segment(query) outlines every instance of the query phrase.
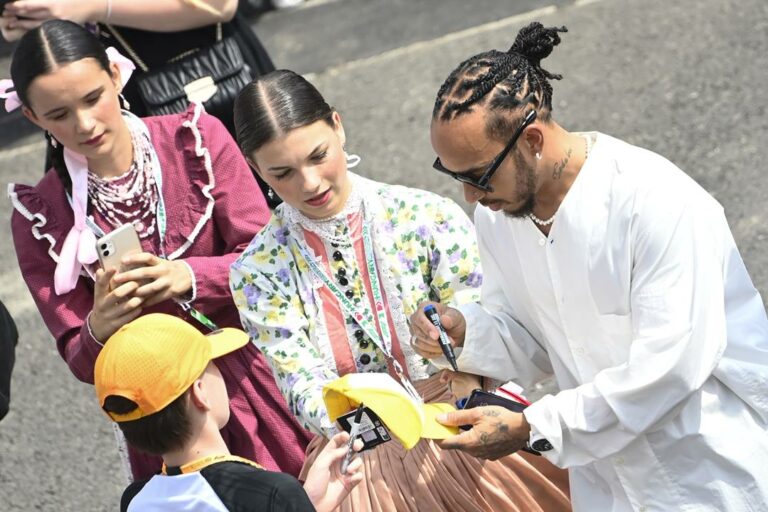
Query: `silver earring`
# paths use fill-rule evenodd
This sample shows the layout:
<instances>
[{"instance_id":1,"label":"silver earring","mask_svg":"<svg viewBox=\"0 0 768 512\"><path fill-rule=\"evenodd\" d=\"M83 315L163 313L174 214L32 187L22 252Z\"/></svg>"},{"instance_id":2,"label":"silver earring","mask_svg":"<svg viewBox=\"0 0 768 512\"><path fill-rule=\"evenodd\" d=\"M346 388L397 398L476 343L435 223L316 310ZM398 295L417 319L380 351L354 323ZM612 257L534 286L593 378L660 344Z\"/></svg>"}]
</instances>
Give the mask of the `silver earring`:
<instances>
[{"instance_id":1,"label":"silver earring","mask_svg":"<svg viewBox=\"0 0 768 512\"><path fill-rule=\"evenodd\" d=\"M55 149L58 147L58 142L49 131L48 133L49 141L51 146Z\"/></svg>"},{"instance_id":2,"label":"silver earring","mask_svg":"<svg viewBox=\"0 0 768 512\"><path fill-rule=\"evenodd\" d=\"M538 151L535 155L535 157L537 160L541 160L541 153L539 152Z\"/></svg>"},{"instance_id":3,"label":"silver earring","mask_svg":"<svg viewBox=\"0 0 768 512\"><path fill-rule=\"evenodd\" d=\"M124 110L130 110L130 104L129 102L122 93L119 93L119 97L123 106Z\"/></svg>"},{"instance_id":4,"label":"silver earring","mask_svg":"<svg viewBox=\"0 0 768 512\"><path fill-rule=\"evenodd\" d=\"M346 160L347 162L347 167L349 168L353 168L359 164L361 160L361 157L357 155L353 154L349 154L344 151Z\"/></svg>"},{"instance_id":5,"label":"silver earring","mask_svg":"<svg viewBox=\"0 0 768 512\"><path fill-rule=\"evenodd\" d=\"M267 195L270 200L273 200L275 196L273 189L270 187L268 187L267 191Z\"/></svg>"}]
</instances>

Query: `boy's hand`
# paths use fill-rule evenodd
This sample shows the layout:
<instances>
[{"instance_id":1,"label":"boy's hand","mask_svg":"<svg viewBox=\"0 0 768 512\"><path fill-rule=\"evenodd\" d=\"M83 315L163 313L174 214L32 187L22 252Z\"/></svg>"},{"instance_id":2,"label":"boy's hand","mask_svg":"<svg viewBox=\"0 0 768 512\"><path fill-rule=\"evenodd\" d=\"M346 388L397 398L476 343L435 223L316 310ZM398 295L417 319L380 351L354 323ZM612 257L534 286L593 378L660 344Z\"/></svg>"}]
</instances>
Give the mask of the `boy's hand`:
<instances>
[{"instance_id":1,"label":"boy's hand","mask_svg":"<svg viewBox=\"0 0 768 512\"><path fill-rule=\"evenodd\" d=\"M362 459L357 457L350 463L345 474L341 474L341 464L347 452L347 445L349 438L349 433L342 432L333 436L314 462L307 475L304 488L313 504L318 512L330 512L336 509L353 488L361 482L364 477ZM355 452L363 448L363 443L358 438L354 445Z\"/></svg>"}]
</instances>

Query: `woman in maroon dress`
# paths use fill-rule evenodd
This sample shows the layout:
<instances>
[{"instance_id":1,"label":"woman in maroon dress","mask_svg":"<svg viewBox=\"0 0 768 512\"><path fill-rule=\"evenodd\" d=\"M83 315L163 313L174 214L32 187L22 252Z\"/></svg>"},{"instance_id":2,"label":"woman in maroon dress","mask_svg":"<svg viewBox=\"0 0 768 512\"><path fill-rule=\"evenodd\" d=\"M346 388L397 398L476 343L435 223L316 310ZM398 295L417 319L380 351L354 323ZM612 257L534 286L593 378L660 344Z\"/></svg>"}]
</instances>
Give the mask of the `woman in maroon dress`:
<instances>
[{"instance_id":1,"label":"woman in maroon dress","mask_svg":"<svg viewBox=\"0 0 768 512\"><path fill-rule=\"evenodd\" d=\"M94 363L104 341L123 324L144 313L159 312L174 314L204 329L189 313L201 312L219 326L241 326L228 287L228 267L270 217L264 199L237 147L221 123L194 105L184 114L140 119L120 108L119 94L129 70L110 59L99 41L80 25L55 19L24 35L15 52L11 67L14 88L26 117L48 132L54 166L36 186L11 185L8 192L13 203L12 232L22 274L63 358L79 380L92 384ZM232 416L223 433L232 453L251 459L270 469L298 475L311 435L295 422L276 386L271 371L257 349L250 345L221 359L221 367L231 399ZM126 223L135 225L145 252L126 262L139 268L116 274L95 268L95 238ZM133 477L147 477L161 468L159 459L128 451Z\"/></svg>"}]
</instances>

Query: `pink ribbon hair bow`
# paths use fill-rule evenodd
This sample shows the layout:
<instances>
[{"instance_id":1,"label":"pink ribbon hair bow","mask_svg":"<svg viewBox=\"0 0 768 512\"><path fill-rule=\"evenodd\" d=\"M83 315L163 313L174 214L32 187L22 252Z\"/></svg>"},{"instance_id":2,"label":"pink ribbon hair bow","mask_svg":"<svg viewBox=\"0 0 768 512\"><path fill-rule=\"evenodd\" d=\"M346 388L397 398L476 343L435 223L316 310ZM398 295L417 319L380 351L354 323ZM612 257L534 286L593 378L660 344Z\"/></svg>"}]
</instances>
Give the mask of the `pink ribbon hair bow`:
<instances>
[{"instance_id":1,"label":"pink ribbon hair bow","mask_svg":"<svg viewBox=\"0 0 768 512\"><path fill-rule=\"evenodd\" d=\"M105 50L110 62L116 64L121 74L121 80L123 87L127 83L136 67L133 61L122 55L114 47L110 47Z\"/></svg>"},{"instance_id":2,"label":"pink ribbon hair bow","mask_svg":"<svg viewBox=\"0 0 768 512\"><path fill-rule=\"evenodd\" d=\"M74 217L74 224L65 238L54 274L54 288L57 295L65 294L74 289L78 281L81 268L97 261L96 237L86 223L87 207L88 163L86 157L68 148L64 148L64 160L72 182L72 206ZM111 47L105 50L110 61L116 64L120 72L122 86L126 84L135 69L135 64L121 54L115 48ZM22 103L14 89L12 80L3 78L0 82L0 98L5 99L5 108L9 112L19 107Z\"/></svg>"},{"instance_id":3,"label":"pink ribbon hair bow","mask_svg":"<svg viewBox=\"0 0 768 512\"><path fill-rule=\"evenodd\" d=\"M18 108L22 104L16 91L10 89L15 89L12 80L8 79L2 79L0 82L0 99L5 99L5 111L10 112Z\"/></svg>"}]
</instances>

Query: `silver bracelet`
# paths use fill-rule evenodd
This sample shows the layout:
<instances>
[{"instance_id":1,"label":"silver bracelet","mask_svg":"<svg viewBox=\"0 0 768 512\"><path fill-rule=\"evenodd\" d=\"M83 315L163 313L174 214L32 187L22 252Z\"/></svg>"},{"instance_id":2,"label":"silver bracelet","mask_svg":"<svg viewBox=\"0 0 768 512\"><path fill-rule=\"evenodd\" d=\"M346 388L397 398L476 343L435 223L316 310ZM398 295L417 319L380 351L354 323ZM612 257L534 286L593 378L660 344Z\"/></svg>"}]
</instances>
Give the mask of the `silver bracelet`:
<instances>
[{"instance_id":1,"label":"silver bracelet","mask_svg":"<svg viewBox=\"0 0 768 512\"><path fill-rule=\"evenodd\" d=\"M86 324L88 332L90 336L99 346L103 347L104 345L94 334L91 327L90 320L91 316L91 312L89 312L86 318Z\"/></svg>"}]
</instances>

